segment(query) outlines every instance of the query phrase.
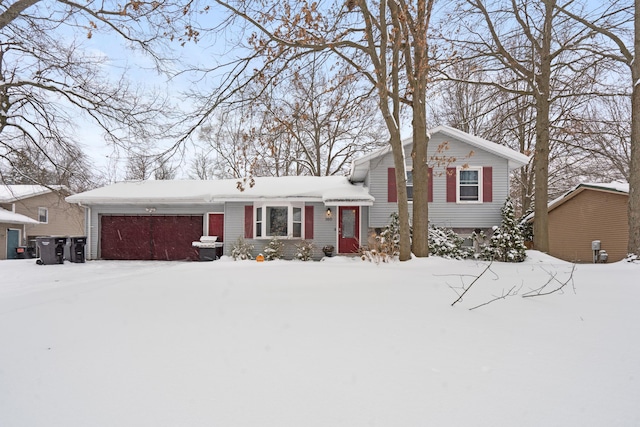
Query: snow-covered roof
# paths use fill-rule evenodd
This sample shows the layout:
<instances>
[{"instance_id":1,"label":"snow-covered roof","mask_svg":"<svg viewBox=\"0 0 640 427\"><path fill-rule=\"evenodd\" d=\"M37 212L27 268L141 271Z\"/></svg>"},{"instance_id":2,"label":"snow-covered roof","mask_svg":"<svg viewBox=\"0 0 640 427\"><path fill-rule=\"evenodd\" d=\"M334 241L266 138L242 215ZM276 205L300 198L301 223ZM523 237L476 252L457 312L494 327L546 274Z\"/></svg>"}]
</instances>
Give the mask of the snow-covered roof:
<instances>
[{"instance_id":1,"label":"snow-covered roof","mask_svg":"<svg viewBox=\"0 0 640 427\"><path fill-rule=\"evenodd\" d=\"M11 203L16 201L49 193L55 190L61 190L67 188L60 185L45 186L41 185L0 185L0 202Z\"/></svg>"},{"instance_id":2,"label":"snow-covered roof","mask_svg":"<svg viewBox=\"0 0 640 427\"><path fill-rule=\"evenodd\" d=\"M610 183L582 183L577 185L549 203L548 205L549 211L553 209L579 194L581 192L588 189L629 194L629 187L628 183L616 182L612 182Z\"/></svg>"},{"instance_id":3,"label":"snow-covered roof","mask_svg":"<svg viewBox=\"0 0 640 427\"><path fill-rule=\"evenodd\" d=\"M484 139L445 125L440 125L428 131L431 136L442 133L473 146L491 153L508 160L509 169L512 170L523 166L529 163L529 157L510 148ZM370 160L381 156L391 152L391 146L386 146L388 147L372 152L353 161L350 176L351 180L358 182L364 180L369 167L368 165ZM412 136L402 141L403 146L407 146L413 143Z\"/></svg>"},{"instance_id":4,"label":"snow-covered roof","mask_svg":"<svg viewBox=\"0 0 640 427\"><path fill-rule=\"evenodd\" d=\"M591 190L611 192L625 194L629 194L629 183L616 181L615 182L605 183L582 183L575 186L558 197L548 203L548 211L551 211L582 192L583 191L591 189ZM531 221L534 217L534 213L532 212L523 219L526 221Z\"/></svg>"},{"instance_id":5,"label":"snow-covered roof","mask_svg":"<svg viewBox=\"0 0 640 427\"><path fill-rule=\"evenodd\" d=\"M0 208L0 223L17 224L38 224L39 222L35 220L24 215L12 212L2 208Z\"/></svg>"},{"instance_id":6,"label":"snow-covered roof","mask_svg":"<svg viewBox=\"0 0 640 427\"><path fill-rule=\"evenodd\" d=\"M69 202L89 205L98 204L183 204L187 203L204 204L231 201L287 200L306 201L321 201L327 204L335 205L346 204L371 205L374 199L363 186L351 183L347 177L335 176L326 177L304 176L289 176L285 177L255 177L253 187L239 179L213 180L171 180L127 181L117 183L104 187L70 196L65 199ZM244 191L239 191L239 182L244 186Z\"/></svg>"}]
</instances>

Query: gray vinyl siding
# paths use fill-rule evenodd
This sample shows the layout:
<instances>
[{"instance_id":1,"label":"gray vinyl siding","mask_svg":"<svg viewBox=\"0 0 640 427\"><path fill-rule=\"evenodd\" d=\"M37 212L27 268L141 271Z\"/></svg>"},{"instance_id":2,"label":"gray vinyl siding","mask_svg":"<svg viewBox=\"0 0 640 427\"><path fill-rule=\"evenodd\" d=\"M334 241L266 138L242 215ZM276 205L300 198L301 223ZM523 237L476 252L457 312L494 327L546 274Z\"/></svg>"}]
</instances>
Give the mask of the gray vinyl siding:
<instances>
[{"instance_id":1,"label":"gray vinyl siding","mask_svg":"<svg viewBox=\"0 0 640 427\"><path fill-rule=\"evenodd\" d=\"M457 159L448 165L434 166L433 189L433 202L429 204L429 215L430 223L437 226L452 228L487 228L500 224L501 218L500 211L509 191L509 173L507 160L488 152L441 134L435 134L429 142L429 157L436 156L444 156ZM486 203L447 203L446 198L446 168L465 164L474 167L484 167L491 166L493 169L492 202ZM370 185L370 193L374 196L376 201L370 209L369 221L371 227L382 227L388 224L390 214L397 211L397 204L388 202L387 188L388 168L394 168L392 153L388 153L380 158L371 160L371 165L369 181ZM408 167L412 166L410 153L412 147L408 145L405 151L405 157ZM445 141L449 142L448 149L442 153L437 153L438 146ZM410 204L410 216L412 209Z\"/></svg>"},{"instance_id":2,"label":"gray vinyl siding","mask_svg":"<svg viewBox=\"0 0 640 427\"><path fill-rule=\"evenodd\" d=\"M326 206L320 202L315 203L305 203L306 207L310 205L314 207L314 234L313 243L314 247L313 258L317 260L323 257L322 247L329 244L337 247L337 207L333 206ZM226 204L225 219L225 239L224 254L230 257L234 245L240 236L244 238L244 218L245 206L252 206L252 203L234 203L230 202ZM284 243L284 259L294 259L297 250L296 247L303 239L282 239ZM268 245L270 238L262 238L260 239L243 239L254 247L252 254L254 258L259 254L264 252L264 248ZM327 208L331 208L333 213L332 219L325 219L325 213Z\"/></svg>"}]
</instances>

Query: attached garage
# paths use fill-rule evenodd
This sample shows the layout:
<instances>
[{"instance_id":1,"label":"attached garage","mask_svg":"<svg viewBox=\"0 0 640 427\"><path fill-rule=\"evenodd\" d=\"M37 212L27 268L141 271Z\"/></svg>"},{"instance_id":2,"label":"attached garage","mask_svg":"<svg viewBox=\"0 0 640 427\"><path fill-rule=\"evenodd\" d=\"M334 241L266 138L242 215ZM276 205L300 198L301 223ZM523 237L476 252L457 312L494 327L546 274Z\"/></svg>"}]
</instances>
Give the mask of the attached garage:
<instances>
[{"instance_id":1,"label":"attached garage","mask_svg":"<svg viewBox=\"0 0 640 427\"><path fill-rule=\"evenodd\" d=\"M198 260L199 255L197 249L192 247L192 241L198 241L203 234L203 215L148 215L144 216L126 215L101 215L100 220L100 255L101 259L118 260Z\"/></svg>"}]
</instances>

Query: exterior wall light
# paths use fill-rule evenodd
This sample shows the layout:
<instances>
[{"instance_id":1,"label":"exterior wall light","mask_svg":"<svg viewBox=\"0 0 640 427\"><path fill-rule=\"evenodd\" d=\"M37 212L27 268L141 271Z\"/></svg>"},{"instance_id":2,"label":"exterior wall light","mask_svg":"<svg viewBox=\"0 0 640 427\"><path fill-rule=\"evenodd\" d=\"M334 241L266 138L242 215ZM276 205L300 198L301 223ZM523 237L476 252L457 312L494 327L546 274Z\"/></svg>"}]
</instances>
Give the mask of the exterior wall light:
<instances>
[{"instance_id":1,"label":"exterior wall light","mask_svg":"<svg viewBox=\"0 0 640 427\"><path fill-rule=\"evenodd\" d=\"M332 219L332 213L331 208L327 208L325 215L326 219Z\"/></svg>"}]
</instances>

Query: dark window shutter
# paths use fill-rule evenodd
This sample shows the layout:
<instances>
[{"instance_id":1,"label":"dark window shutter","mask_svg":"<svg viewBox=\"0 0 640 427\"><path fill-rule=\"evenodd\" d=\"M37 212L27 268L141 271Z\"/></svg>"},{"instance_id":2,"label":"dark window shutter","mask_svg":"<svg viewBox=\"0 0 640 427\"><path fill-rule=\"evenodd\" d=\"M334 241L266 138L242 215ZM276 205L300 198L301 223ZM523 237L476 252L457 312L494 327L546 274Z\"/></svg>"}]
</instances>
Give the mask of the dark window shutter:
<instances>
[{"instance_id":1,"label":"dark window shutter","mask_svg":"<svg viewBox=\"0 0 640 427\"><path fill-rule=\"evenodd\" d=\"M305 239L310 240L314 238L314 206L305 206Z\"/></svg>"},{"instance_id":2,"label":"dark window shutter","mask_svg":"<svg viewBox=\"0 0 640 427\"><path fill-rule=\"evenodd\" d=\"M483 167L483 202L492 202L492 167Z\"/></svg>"},{"instance_id":3,"label":"dark window shutter","mask_svg":"<svg viewBox=\"0 0 640 427\"><path fill-rule=\"evenodd\" d=\"M244 226L244 237L247 238L253 238L253 206L251 205L245 205Z\"/></svg>"},{"instance_id":4,"label":"dark window shutter","mask_svg":"<svg viewBox=\"0 0 640 427\"><path fill-rule=\"evenodd\" d=\"M446 197L447 202L456 202L456 198L457 190L456 186L457 178L457 172L456 168L446 168L446 189L447 199Z\"/></svg>"},{"instance_id":5,"label":"dark window shutter","mask_svg":"<svg viewBox=\"0 0 640 427\"><path fill-rule=\"evenodd\" d=\"M388 168L388 202L397 202L397 190L396 183L395 168Z\"/></svg>"},{"instance_id":6,"label":"dark window shutter","mask_svg":"<svg viewBox=\"0 0 640 427\"><path fill-rule=\"evenodd\" d=\"M428 171L428 202L433 202L433 168L429 166Z\"/></svg>"}]
</instances>

